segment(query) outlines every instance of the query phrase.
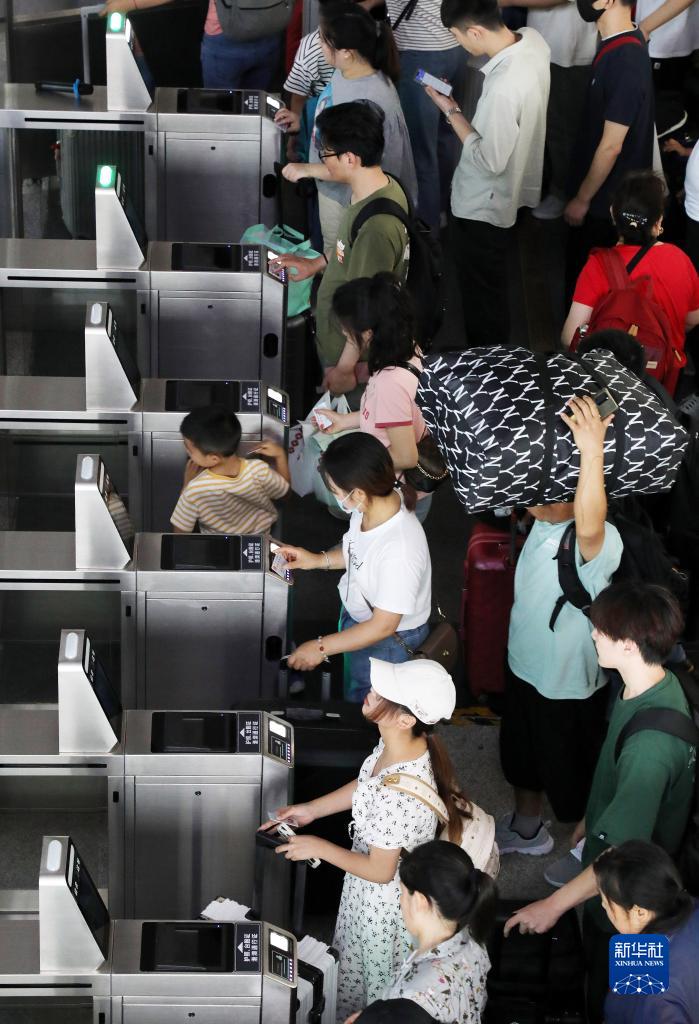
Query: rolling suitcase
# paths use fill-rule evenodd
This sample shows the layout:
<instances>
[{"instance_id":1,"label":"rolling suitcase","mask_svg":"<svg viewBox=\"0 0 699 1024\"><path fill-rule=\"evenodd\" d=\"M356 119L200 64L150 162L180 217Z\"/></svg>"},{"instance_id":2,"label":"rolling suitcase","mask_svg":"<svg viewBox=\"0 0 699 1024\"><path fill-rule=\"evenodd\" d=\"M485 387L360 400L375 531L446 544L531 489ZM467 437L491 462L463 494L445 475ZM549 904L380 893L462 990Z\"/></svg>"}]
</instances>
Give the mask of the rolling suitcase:
<instances>
[{"instance_id":1,"label":"rolling suitcase","mask_svg":"<svg viewBox=\"0 0 699 1024\"><path fill-rule=\"evenodd\" d=\"M585 1024L584 978L585 970L582 940L575 910L566 912L548 933L520 935L519 930L513 930L506 939L503 933L504 923L516 910L527 904L522 901L503 900L498 902L495 927L487 948L492 964L487 981L488 999L482 1024Z\"/></svg>"},{"instance_id":2,"label":"rolling suitcase","mask_svg":"<svg viewBox=\"0 0 699 1024\"><path fill-rule=\"evenodd\" d=\"M464 569L464 583L461 606L461 628L466 676L469 688L475 698L485 693L499 693L504 691L507 642L510 612L513 602L516 555L524 543L524 538L508 529L502 530L483 523L475 523L468 543Z\"/></svg>"}]
</instances>

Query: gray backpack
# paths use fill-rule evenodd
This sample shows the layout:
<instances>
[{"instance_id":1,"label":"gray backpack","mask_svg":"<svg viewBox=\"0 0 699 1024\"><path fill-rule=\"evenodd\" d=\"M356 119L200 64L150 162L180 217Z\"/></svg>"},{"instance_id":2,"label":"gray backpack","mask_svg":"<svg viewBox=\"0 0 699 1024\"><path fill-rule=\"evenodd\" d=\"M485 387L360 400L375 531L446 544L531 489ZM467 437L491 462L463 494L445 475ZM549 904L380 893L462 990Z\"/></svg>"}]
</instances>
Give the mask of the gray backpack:
<instances>
[{"instance_id":1,"label":"gray backpack","mask_svg":"<svg viewBox=\"0 0 699 1024\"><path fill-rule=\"evenodd\" d=\"M232 39L239 42L251 41L280 33L286 29L293 11L293 0L216 0L216 10L223 33Z\"/></svg>"}]
</instances>

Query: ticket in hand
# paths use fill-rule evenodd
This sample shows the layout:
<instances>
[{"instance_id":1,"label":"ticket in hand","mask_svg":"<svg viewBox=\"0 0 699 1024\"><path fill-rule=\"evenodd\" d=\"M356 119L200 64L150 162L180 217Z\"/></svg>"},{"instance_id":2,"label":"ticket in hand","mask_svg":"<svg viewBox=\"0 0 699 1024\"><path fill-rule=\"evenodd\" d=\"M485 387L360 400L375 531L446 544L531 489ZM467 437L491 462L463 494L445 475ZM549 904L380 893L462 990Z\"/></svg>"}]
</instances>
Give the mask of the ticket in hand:
<instances>
[{"instance_id":1,"label":"ticket in hand","mask_svg":"<svg viewBox=\"0 0 699 1024\"><path fill-rule=\"evenodd\" d=\"M323 414L321 410L316 409L313 413L314 418L318 427L323 428L329 427L332 425L332 421L330 418Z\"/></svg>"}]
</instances>

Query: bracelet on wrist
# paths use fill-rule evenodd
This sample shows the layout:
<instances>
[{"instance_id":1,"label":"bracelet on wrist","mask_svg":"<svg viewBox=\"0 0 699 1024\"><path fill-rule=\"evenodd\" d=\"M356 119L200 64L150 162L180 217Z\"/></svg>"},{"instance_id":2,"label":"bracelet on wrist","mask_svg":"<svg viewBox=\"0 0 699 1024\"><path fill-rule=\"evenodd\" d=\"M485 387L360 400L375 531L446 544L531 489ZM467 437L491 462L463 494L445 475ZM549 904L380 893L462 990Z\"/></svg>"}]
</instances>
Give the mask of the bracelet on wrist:
<instances>
[{"instance_id":1,"label":"bracelet on wrist","mask_svg":"<svg viewBox=\"0 0 699 1024\"><path fill-rule=\"evenodd\" d=\"M331 565L330 561L329 556L326 550L322 550L320 553L325 557L326 562L325 571L329 571L331 569Z\"/></svg>"},{"instance_id":2,"label":"bracelet on wrist","mask_svg":"<svg viewBox=\"0 0 699 1024\"><path fill-rule=\"evenodd\" d=\"M451 124L451 117L456 113L462 113L461 108L455 105L448 110L444 112L445 119L447 123Z\"/></svg>"},{"instance_id":3,"label":"bracelet on wrist","mask_svg":"<svg viewBox=\"0 0 699 1024\"><path fill-rule=\"evenodd\" d=\"M318 636L317 639L320 651L323 656L323 661L329 664L329 658L326 651L324 644L324 640L323 636Z\"/></svg>"}]
</instances>

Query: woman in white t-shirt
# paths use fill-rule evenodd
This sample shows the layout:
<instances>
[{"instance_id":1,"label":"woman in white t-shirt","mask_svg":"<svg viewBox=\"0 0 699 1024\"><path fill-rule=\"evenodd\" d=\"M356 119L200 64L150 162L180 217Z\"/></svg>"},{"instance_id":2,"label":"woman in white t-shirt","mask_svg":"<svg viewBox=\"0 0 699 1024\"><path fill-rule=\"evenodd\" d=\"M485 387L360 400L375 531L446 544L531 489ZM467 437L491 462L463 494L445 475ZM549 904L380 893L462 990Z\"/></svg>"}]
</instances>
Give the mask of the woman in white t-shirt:
<instances>
[{"instance_id":1,"label":"woman in white t-shirt","mask_svg":"<svg viewBox=\"0 0 699 1024\"><path fill-rule=\"evenodd\" d=\"M370 377L361 399L360 410L345 414L322 410L331 423L323 432L330 434L358 428L377 437L388 449L399 482L404 470L416 467L418 460L417 444L426 432L426 425L416 399L418 376L422 367L421 351L415 341L416 323L411 297L392 273L382 272L371 277L358 278L339 287L333 296L332 311L347 340L338 368L342 367L346 353L354 367L358 352L361 359L365 359ZM432 495L418 492L415 513L420 522L424 523L432 503Z\"/></svg>"},{"instance_id":2,"label":"woman in white t-shirt","mask_svg":"<svg viewBox=\"0 0 699 1024\"><path fill-rule=\"evenodd\" d=\"M280 552L293 569L344 570L338 586L342 606L339 631L302 643L288 659L289 667L303 671L312 670L332 655L349 653L351 676L344 698L361 703L370 689L370 656L396 664L406 661L427 636L431 605L431 561L425 533L413 512L407 510L396 483L394 467L386 447L373 435L357 432L337 438L320 459L319 471L341 509L350 514L349 528L339 547L318 553L284 544Z\"/></svg>"}]
</instances>

